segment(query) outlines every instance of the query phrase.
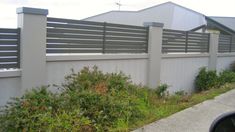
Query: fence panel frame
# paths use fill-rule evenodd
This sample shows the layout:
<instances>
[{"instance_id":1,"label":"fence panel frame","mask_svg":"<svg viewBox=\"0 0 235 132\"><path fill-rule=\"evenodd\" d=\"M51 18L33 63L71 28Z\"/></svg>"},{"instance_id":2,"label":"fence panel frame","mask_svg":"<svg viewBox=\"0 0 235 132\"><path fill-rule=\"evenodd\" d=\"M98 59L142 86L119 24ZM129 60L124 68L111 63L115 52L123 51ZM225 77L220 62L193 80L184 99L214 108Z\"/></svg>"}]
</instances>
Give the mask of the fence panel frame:
<instances>
[{"instance_id":1,"label":"fence panel frame","mask_svg":"<svg viewBox=\"0 0 235 132\"><path fill-rule=\"evenodd\" d=\"M47 17L47 45L51 45L54 43L60 43L65 45L71 43L80 45L84 42L85 43L89 41L89 45L93 43L92 41L97 40L97 44L101 44L102 50L100 53L104 54L109 53L148 53L148 31L149 31L148 27L137 26L129 25L117 24L102 22L98 22L84 21L68 19L53 18ZM52 49L47 49L48 53L53 53ZM76 36L79 37L80 35L82 41L77 40ZM87 53L93 53L89 51L89 47L88 47ZM142 45L137 47L136 49L135 45ZM101 39L94 39L100 37ZM59 49L62 53L64 51ZM87 36L83 38L83 35ZM66 39L66 41L60 38ZM52 46L46 46L49 47L54 47ZM71 50L76 51L71 48ZM78 28L81 27L81 30ZM124 45L126 45L127 49Z\"/></svg>"}]
</instances>

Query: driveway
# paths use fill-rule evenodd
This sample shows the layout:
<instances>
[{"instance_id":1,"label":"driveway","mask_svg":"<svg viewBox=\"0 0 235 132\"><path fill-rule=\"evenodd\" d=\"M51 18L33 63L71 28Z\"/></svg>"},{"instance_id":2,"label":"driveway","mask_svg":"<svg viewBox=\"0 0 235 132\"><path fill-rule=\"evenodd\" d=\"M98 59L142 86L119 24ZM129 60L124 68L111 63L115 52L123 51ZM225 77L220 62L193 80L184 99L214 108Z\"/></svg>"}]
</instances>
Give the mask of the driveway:
<instances>
[{"instance_id":1,"label":"driveway","mask_svg":"<svg viewBox=\"0 0 235 132\"><path fill-rule=\"evenodd\" d=\"M232 111L235 111L235 90L231 90L231 91L216 97L215 99L206 101L177 113L171 116L152 123L136 130L133 132L208 132L211 124L215 118L224 113Z\"/></svg>"}]
</instances>

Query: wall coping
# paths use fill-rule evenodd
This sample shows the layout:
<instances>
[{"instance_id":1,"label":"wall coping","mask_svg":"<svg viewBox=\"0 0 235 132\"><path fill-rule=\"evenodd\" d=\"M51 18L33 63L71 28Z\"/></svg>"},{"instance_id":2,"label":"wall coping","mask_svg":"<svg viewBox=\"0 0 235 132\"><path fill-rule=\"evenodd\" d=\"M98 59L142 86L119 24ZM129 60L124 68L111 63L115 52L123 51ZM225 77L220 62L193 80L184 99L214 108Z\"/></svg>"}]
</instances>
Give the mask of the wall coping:
<instances>
[{"instance_id":1,"label":"wall coping","mask_svg":"<svg viewBox=\"0 0 235 132\"><path fill-rule=\"evenodd\" d=\"M0 78L7 78L16 77L20 77L21 75L21 69L15 69L11 70L0 70Z\"/></svg>"},{"instance_id":2,"label":"wall coping","mask_svg":"<svg viewBox=\"0 0 235 132\"><path fill-rule=\"evenodd\" d=\"M47 16L48 14L48 10L46 9L33 8L27 7L20 7L16 9L16 13L19 14L23 14L21 13L27 14L42 15Z\"/></svg>"},{"instance_id":3,"label":"wall coping","mask_svg":"<svg viewBox=\"0 0 235 132\"><path fill-rule=\"evenodd\" d=\"M164 59L164 58L168 59L166 58L196 58L209 57L209 54L208 53L204 53L202 54L162 54L162 58Z\"/></svg>"},{"instance_id":4,"label":"wall coping","mask_svg":"<svg viewBox=\"0 0 235 132\"><path fill-rule=\"evenodd\" d=\"M149 26L156 27L161 27L161 28L165 25L163 23L155 22L145 22L142 24L146 27L151 27Z\"/></svg>"},{"instance_id":5,"label":"wall coping","mask_svg":"<svg viewBox=\"0 0 235 132\"><path fill-rule=\"evenodd\" d=\"M101 54L87 55L83 55L79 54L79 55L74 54L68 55L70 54L66 55L59 54L55 55L48 55L47 53L46 58L47 62L64 61L82 61L99 60L121 60L138 59L148 59L149 57L149 55L147 54Z\"/></svg>"},{"instance_id":6,"label":"wall coping","mask_svg":"<svg viewBox=\"0 0 235 132\"><path fill-rule=\"evenodd\" d=\"M235 53L217 53L217 56L220 57L235 57Z\"/></svg>"}]
</instances>

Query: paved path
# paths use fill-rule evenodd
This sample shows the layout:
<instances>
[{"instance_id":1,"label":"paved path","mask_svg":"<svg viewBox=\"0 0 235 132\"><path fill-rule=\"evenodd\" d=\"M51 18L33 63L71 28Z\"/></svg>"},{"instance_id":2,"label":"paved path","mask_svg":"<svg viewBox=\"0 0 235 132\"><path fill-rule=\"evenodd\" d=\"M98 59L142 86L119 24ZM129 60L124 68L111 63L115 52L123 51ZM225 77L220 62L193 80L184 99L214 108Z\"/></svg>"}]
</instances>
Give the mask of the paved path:
<instances>
[{"instance_id":1,"label":"paved path","mask_svg":"<svg viewBox=\"0 0 235 132\"><path fill-rule=\"evenodd\" d=\"M186 109L171 116L152 123L142 128L136 130L133 132L208 132L211 124L215 118L224 113L231 111L235 111L235 90L231 90L231 91L216 97L215 99L206 101L190 108Z\"/></svg>"}]
</instances>

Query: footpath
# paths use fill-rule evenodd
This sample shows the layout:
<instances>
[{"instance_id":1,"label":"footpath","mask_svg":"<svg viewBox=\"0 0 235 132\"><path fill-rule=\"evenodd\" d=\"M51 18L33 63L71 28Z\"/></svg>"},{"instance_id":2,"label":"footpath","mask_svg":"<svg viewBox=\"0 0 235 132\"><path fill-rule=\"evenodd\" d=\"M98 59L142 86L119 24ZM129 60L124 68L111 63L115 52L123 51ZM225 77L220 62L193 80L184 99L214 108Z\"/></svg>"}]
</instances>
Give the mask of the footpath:
<instances>
[{"instance_id":1,"label":"footpath","mask_svg":"<svg viewBox=\"0 0 235 132\"><path fill-rule=\"evenodd\" d=\"M134 132L208 132L211 124L218 116L224 113L235 111L235 90L232 90L228 92L214 98L214 99L203 102L192 107L186 109L166 118L157 121L138 129L133 131Z\"/></svg>"}]
</instances>

